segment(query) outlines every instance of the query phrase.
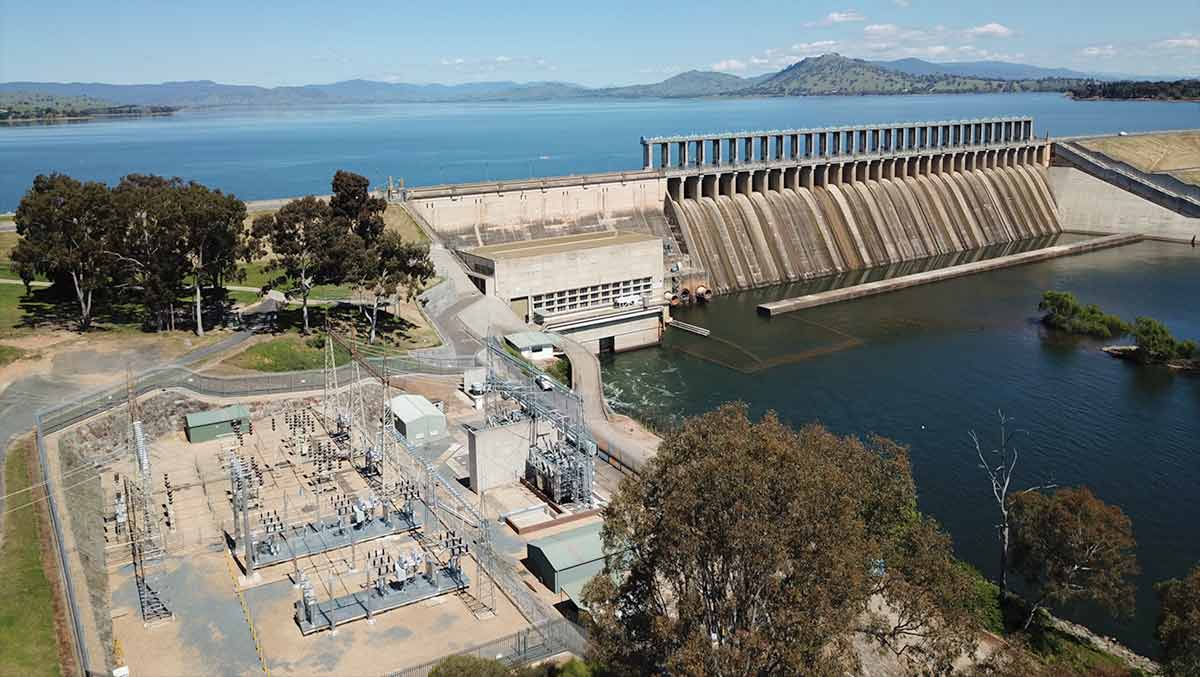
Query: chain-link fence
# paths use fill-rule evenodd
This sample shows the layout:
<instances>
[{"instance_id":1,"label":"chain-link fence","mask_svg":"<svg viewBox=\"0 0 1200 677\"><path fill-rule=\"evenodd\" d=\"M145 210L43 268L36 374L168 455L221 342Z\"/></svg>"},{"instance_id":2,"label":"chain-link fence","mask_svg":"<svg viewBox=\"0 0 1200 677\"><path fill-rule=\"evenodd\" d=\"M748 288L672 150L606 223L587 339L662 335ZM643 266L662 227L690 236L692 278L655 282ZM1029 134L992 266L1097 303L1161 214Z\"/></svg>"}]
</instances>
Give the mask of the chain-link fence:
<instances>
[{"instance_id":1,"label":"chain-link fence","mask_svg":"<svg viewBox=\"0 0 1200 677\"><path fill-rule=\"evenodd\" d=\"M437 665L451 656L473 656L498 660L511 667L518 667L565 652L583 655L587 645L579 627L564 617L526 628L514 633L494 640L420 665L389 673L386 677L427 677Z\"/></svg>"}]
</instances>

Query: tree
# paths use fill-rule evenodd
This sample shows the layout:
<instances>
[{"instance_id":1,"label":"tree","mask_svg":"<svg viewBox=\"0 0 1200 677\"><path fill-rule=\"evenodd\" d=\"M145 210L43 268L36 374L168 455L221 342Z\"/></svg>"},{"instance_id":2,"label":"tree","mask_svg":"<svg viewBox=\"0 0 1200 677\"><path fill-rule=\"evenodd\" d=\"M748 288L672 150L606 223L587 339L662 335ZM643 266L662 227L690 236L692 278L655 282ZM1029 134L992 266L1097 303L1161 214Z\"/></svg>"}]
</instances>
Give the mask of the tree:
<instances>
[{"instance_id":1,"label":"tree","mask_svg":"<svg viewBox=\"0 0 1200 677\"><path fill-rule=\"evenodd\" d=\"M381 198L369 196L369 179L358 174L338 169L333 178L330 205L332 218L340 222L370 245L384 230L383 214L388 204Z\"/></svg>"},{"instance_id":2,"label":"tree","mask_svg":"<svg viewBox=\"0 0 1200 677\"><path fill-rule=\"evenodd\" d=\"M998 447L985 452L979 437L973 429L969 434L982 467L988 475L992 494L996 503L1000 518L996 526L1000 549L1000 597L1002 602L1008 598L1008 584L1007 575L1009 570L1011 531L1009 494L1012 489L1012 482L1019 455L1019 451L1013 443L1016 434L1024 431L1009 431L1009 420L1002 412L997 412L1000 423L1000 443ZM1047 484L1025 489L1020 493L1025 493L1052 488L1054 484Z\"/></svg>"},{"instance_id":3,"label":"tree","mask_svg":"<svg viewBox=\"0 0 1200 677\"><path fill-rule=\"evenodd\" d=\"M1021 574L1034 597L1025 626L1029 626L1038 611L1046 604L1085 600L1094 602L1118 614L1132 613L1135 586L1128 580L1139 572L1134 550L1135 543L1129 518L1117 506L1110 506L1094 496L1087 488L1062 488L1051 494L1028 492L1011 497L1010 508L1014 529L1012 569Z\"/></svg>"},{"instance_id":4,"label":"tree","mask_svg":"<svg viewBox=\"0 0 1200 677\"><path fill-rule=\"evenodd\" d=\"M361 239L335 224L329 204L310 196L287 202L277 213L256 217L252 227L253 236L268 243L271 253L269 268L280 273L270 286L290 283L290 292L301 296L304 331L309 332L308 299L312 290L316 285L340 282L344 277L348 259L362 248Z\"/></svg>"},{"instance_id":5,"label":"tree","mask_svg":"<svg viewBox=\"0 0 1200 677\"><path fill-rule=\"evenodd\" d=\"M1191 341L1180 341L1174 338L1164 324L1159 321L1146 317L1137 317L1132 332L1136 340L1142 359L1147 362L1163 362L1175 359L1189 359L1195 354L1196 348L1195 343Z\"/></svg>"},{"instance_id":6,"label":"tree","mask_svg":"<svg viewBox=\"0 0 1200 677\"><path fill-rule=\"evenodd\" d=\"M182 253L182 219L178 190L183 184L181 179L167 179L159 176L132 174L124 177L112 192L120 217L105 252L122 266L130 284L139 290L148 314L161 330L166 325L173 329L174 307L183 286L184 264ZM163 321L169 317L169 325Z\"/></svg>"},{"instance_id":7,"label":"tree","mask_svg":"<svg viewBox=\"0 0 1200 677\"><path fill-rule=\"evenodd\" d=\"M437 664L429 673L429 677L507 677L512 673L505 664L497 660L468 655L457 655L448 657Z\"/></svg>"},{"instance_id":8,"label":"tree","mask_svg":"<svg viewBox=\"0 0 1200 677\"><path fill-rule=\"evenodd\" d=\"M968 634L962 613L961 585L947 580L948 540L915 509L915 493L904 449L885 439L841 438L814 424L794 432L769 413L756 423L750 421L744 405L730 404L689 420L665 438L643 473L625 479L604 514L605 571L590 582L584 593L593 621L593 645L600 663L616 674L842 674L856 664L849 638L860 632L905 657L940 666ZM924 564L928 564L936 584L928 588Z\"/></svg>"},{"instance_id":9,"label":"tree","mask_svg":"<svg viewBox=\"0 0 1200 677\"><path fill-rule=\"evenodd\" d=\"M182 230L182 245L188 273L193 279L196 330L199 337L204 335L201 286L206 282L215 287L220 286L224 280L245 274L237 266L239 260L250 258L250 249L244 226L246 215L245 203L235 197L193 182L178 189L181 206Z\"/></svg>"},{"instance_id":10,"label":"tree","mask_svg":"<svg viewBox=\"0 0 1200 677\"><path fill-rule=\"evenodd\" d=\"M1042 322L1050 327L1075 334L1083 334L1103 339L1107 339L1129 333L1131 327L1115 315L1107 314L1094 304L1082 305L1071 292L1045 291L1037 309L1047 312Z\"/></svg>"},{"instance_id":11,"label":"tree","mask_svg":"<svg viewBox=\"0 0 1200 677\"><path fill-rule=\"evenodd\" d=\"M386 231L378 237L373 246L360 253L355 259L354 267L357 287L370 301L369 312L367 307L362 307L362 312L370 325L369 344L374 342L377 331L379 305L387 299L397 296L403 291L410 300L434 274L434 267L429 257L429 248L427 244L404 241L396 231Z\"/></svg>"},{"instance_id":12,"label":"tree","mask_svg":"<svg viewBox=\"0 0 1200 677\"><path fill-rule=\"evenodd\" d=\"M80 331L86 331L91 327L94 293L111 285L121 269L117 261L102 253L108 246L118 215L111 193L105 184L94 182L82 183L68 176L57 174L36 176L31 188L24 195L15 214L16 230L21 237L14 251L14 257L32 267L35 272L54 279L67 278L71 280L80 309Z\"/></svg>"},{"instance_id":13,"label":"tree","mask_svg":"<svg viewBox=\"0 0 1200 677\"><path fill-rule=\"evenodd\" d=\"M1167 677L1182 677L1200 674L1200 566L1196 566L1183 580L1173 579L1155 585L1160 603L1160 609L1157 624L1157 636L1163 648L1163 667Z\"/></svg>"}]
</instances>

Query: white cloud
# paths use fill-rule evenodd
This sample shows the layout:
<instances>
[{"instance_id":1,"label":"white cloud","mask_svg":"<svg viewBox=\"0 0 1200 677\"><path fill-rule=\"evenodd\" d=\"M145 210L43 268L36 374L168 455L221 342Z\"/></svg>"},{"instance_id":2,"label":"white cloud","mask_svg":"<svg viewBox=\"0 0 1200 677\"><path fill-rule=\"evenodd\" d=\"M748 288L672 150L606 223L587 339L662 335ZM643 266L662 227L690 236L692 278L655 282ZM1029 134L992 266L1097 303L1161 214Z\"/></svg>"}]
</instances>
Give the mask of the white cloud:
<instances>
[{"instance_id":1,"label":"white cloud","mask_svg":"<svg viewBox=\"0 0 1200 677\"><path fill-rule=\"evenodd\" d=\"M825 50L829 50L837 46L838 42L834 40L825 40L820 41L796 43L791 46L792 53L807 53L820 52Z\"/></svg>"},{"instance_id":2,"label":"white cloud","mask_svg":"<svg viewBox=\"0 0 1200 677\"><path fill-rule=\"evenodd\" d=\"M1117 55L1117 50L1114 45L1108 44L1110 45L1089 46L1080 50L1080 55L1088 57L1112 57Z\"/></svg>"},{"instance_id":3,"label":"white cloud","mask_svg":"<svg viewBox=\"0 0 1200 677\"><path fill-rule=\"evenodd\" d=\"M494 58L495 63L506 63L512 61L511 57L501 55Z\"/></svg>"},{"instance_id":4,"label":"white cloud","mask_svg":"<svg viewBox=\"0 0 1200 677\"><path fill-rule=\"evenodd\" d=\"M893 4L898 7L903 8L907 8L911 6L910 0L892 0Z\"/></svg>"},{"instance_id":5,"label":"white cloud","mask_svg":"<svg viewBox=\"0 0 1200 677\"><path fill-rule=\"evenodd\" d=\"M866 21L866 17L856 10L847 10L831 12L819 21L805 23L805 27L828 26L842 23Z\"/></svg>"},{"instance_id":6,"label":"white cloud","mask_svg":"<svg viewBox=\"0 0 1200 677\"><path fill-rule=\"evenodd\" d=\"M1191 36L1190 34L1183 34L1181 37L1163 40L1155 44L1156 47L1167 49L1200 49L1200 37Z\"/></svg>"},{"instance_id":7,"label":"white cloud","mask_svg":"<svg viewBox=\"0 0 1200 677\"><path fill-rule=\"evenodd\" d=\"M726 59L710 65L710 70L722 72L737 72L744 71L747 67L746 63L737 59Z\"/></svg>"},{"instance_id":8,"label":"white cloud","mask_svg":"<svg viewBox=\"0 0 1200 677\"><path fill-rule=\"evenodd\" d=\"M966 29L965 33L968 38L979 37L1000 37L1004 38L1012 36L1013 32L1010 28L1001 24L994 22Z\"/></svg>"},{"instance_id":9,"label":"white cloud","mask_svg":"<svg viewBox=\"0 0 1200 677\"><path fill-rule=\"evenodd\" d=\"M871 24L864 27L864 33L872 37L880 37L894 35L898 33L900 29L894 24Z\"/></svg>"}]
</instances>

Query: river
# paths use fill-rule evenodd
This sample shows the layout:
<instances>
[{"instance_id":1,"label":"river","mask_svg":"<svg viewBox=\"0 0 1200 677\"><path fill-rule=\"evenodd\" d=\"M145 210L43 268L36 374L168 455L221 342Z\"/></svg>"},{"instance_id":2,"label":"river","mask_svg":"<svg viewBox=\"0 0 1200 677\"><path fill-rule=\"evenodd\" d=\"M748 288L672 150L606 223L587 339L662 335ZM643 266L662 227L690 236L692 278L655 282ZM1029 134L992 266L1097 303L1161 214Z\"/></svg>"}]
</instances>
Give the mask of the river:
<instances>
[{"instance_id":1,"label":"river","mask_svg":"<svg viewBox=\"0 0 1200 677\"><path fill-rule=\"evenodd\" d=\"M997 410L1003 410L1022 430L1017 488L1049 482L1090 487L1101 499L1119 506L1132 518L1143 573L1138 579L1137 611L1133 621L1112 621L1090 609L1067 609L1067 614L1154 656L1155 581L1183 576L1200 558L1200 376L1174 374L1163 368L1138 367L1102 354L1099 342L1051 335L1039 324L1036 305L1043 289L1064 289L1123 317L1146 315L1163 320L1178 336L1200 338L1200 249L1148 241L1136 245L983 274L766 319L755 314L756 304L796 294L785 286L717 297L713 303L672 313L677 319L713 330L709 339L670 329L663 347L618 355L604 362L605 389L614 408L664 426L729 400L747 401L755 415L773 409L794 426L817 420L841 434L881 434L910 446L921 509L937 518L953 537L957 553L989 575L998 573L994 501L967 434L975 428L987 443L997 439Z\"/></svg>"},{"instance_id":2,"label":"river","mask_svg":"<svg viewBox=\"0 0 1200 677\"><path fill-rule=\"evenodd\" d=\"M127 173L153 173L195 180L251 200L327 193L333 172L341 168L361 173L380 186L389 175L404 179L409 185L521 178L640 168L640 136L649 135L1032 114L1037 134L1067 135L1192 127L1200 120L1200 103L1075 101L1056 94L858 97L803 97L756 99L645 100L506 103L350 105L264 109L240 108L183 111L171 116L46 125L0 126L0 212L12 211L36 174L60 171L79 178L114 182Z\"/></svg>"}]
</instances>

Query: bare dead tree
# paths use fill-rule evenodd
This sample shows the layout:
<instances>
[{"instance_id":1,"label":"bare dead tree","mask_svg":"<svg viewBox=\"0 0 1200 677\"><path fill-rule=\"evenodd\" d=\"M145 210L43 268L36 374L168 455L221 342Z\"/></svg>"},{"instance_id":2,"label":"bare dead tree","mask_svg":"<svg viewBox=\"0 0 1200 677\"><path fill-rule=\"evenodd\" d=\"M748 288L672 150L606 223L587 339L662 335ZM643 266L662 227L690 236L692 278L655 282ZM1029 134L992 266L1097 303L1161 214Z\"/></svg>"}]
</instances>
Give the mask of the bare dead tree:
<instances>
[{"instance_id":1,"label":"bare dead tree","mask_svg":"<svg viewBox=\"0 0 1200 677\"><path fill-rule=\"evenodd\" d=\"M1010 535L1011 537L1009 496L1019 453L1013 442L1017 435L1027 433L1019 429L1010 431L1009 426L1011 420L998 410L997 414L1000 422L1000 443L998 447L986 451L977 433L972 429L969 434L980 461L980 466L988 475L993 496L1000 514L1000 519L996 526L1000 549L1000 585L1001 599L1006 599L1008 594L1007 575L1009 568ZM1025 493L1053 488L1058 485L1052 484L1045 484L1024 489L1020 493Z\"/></svg>"}]
</instances>

